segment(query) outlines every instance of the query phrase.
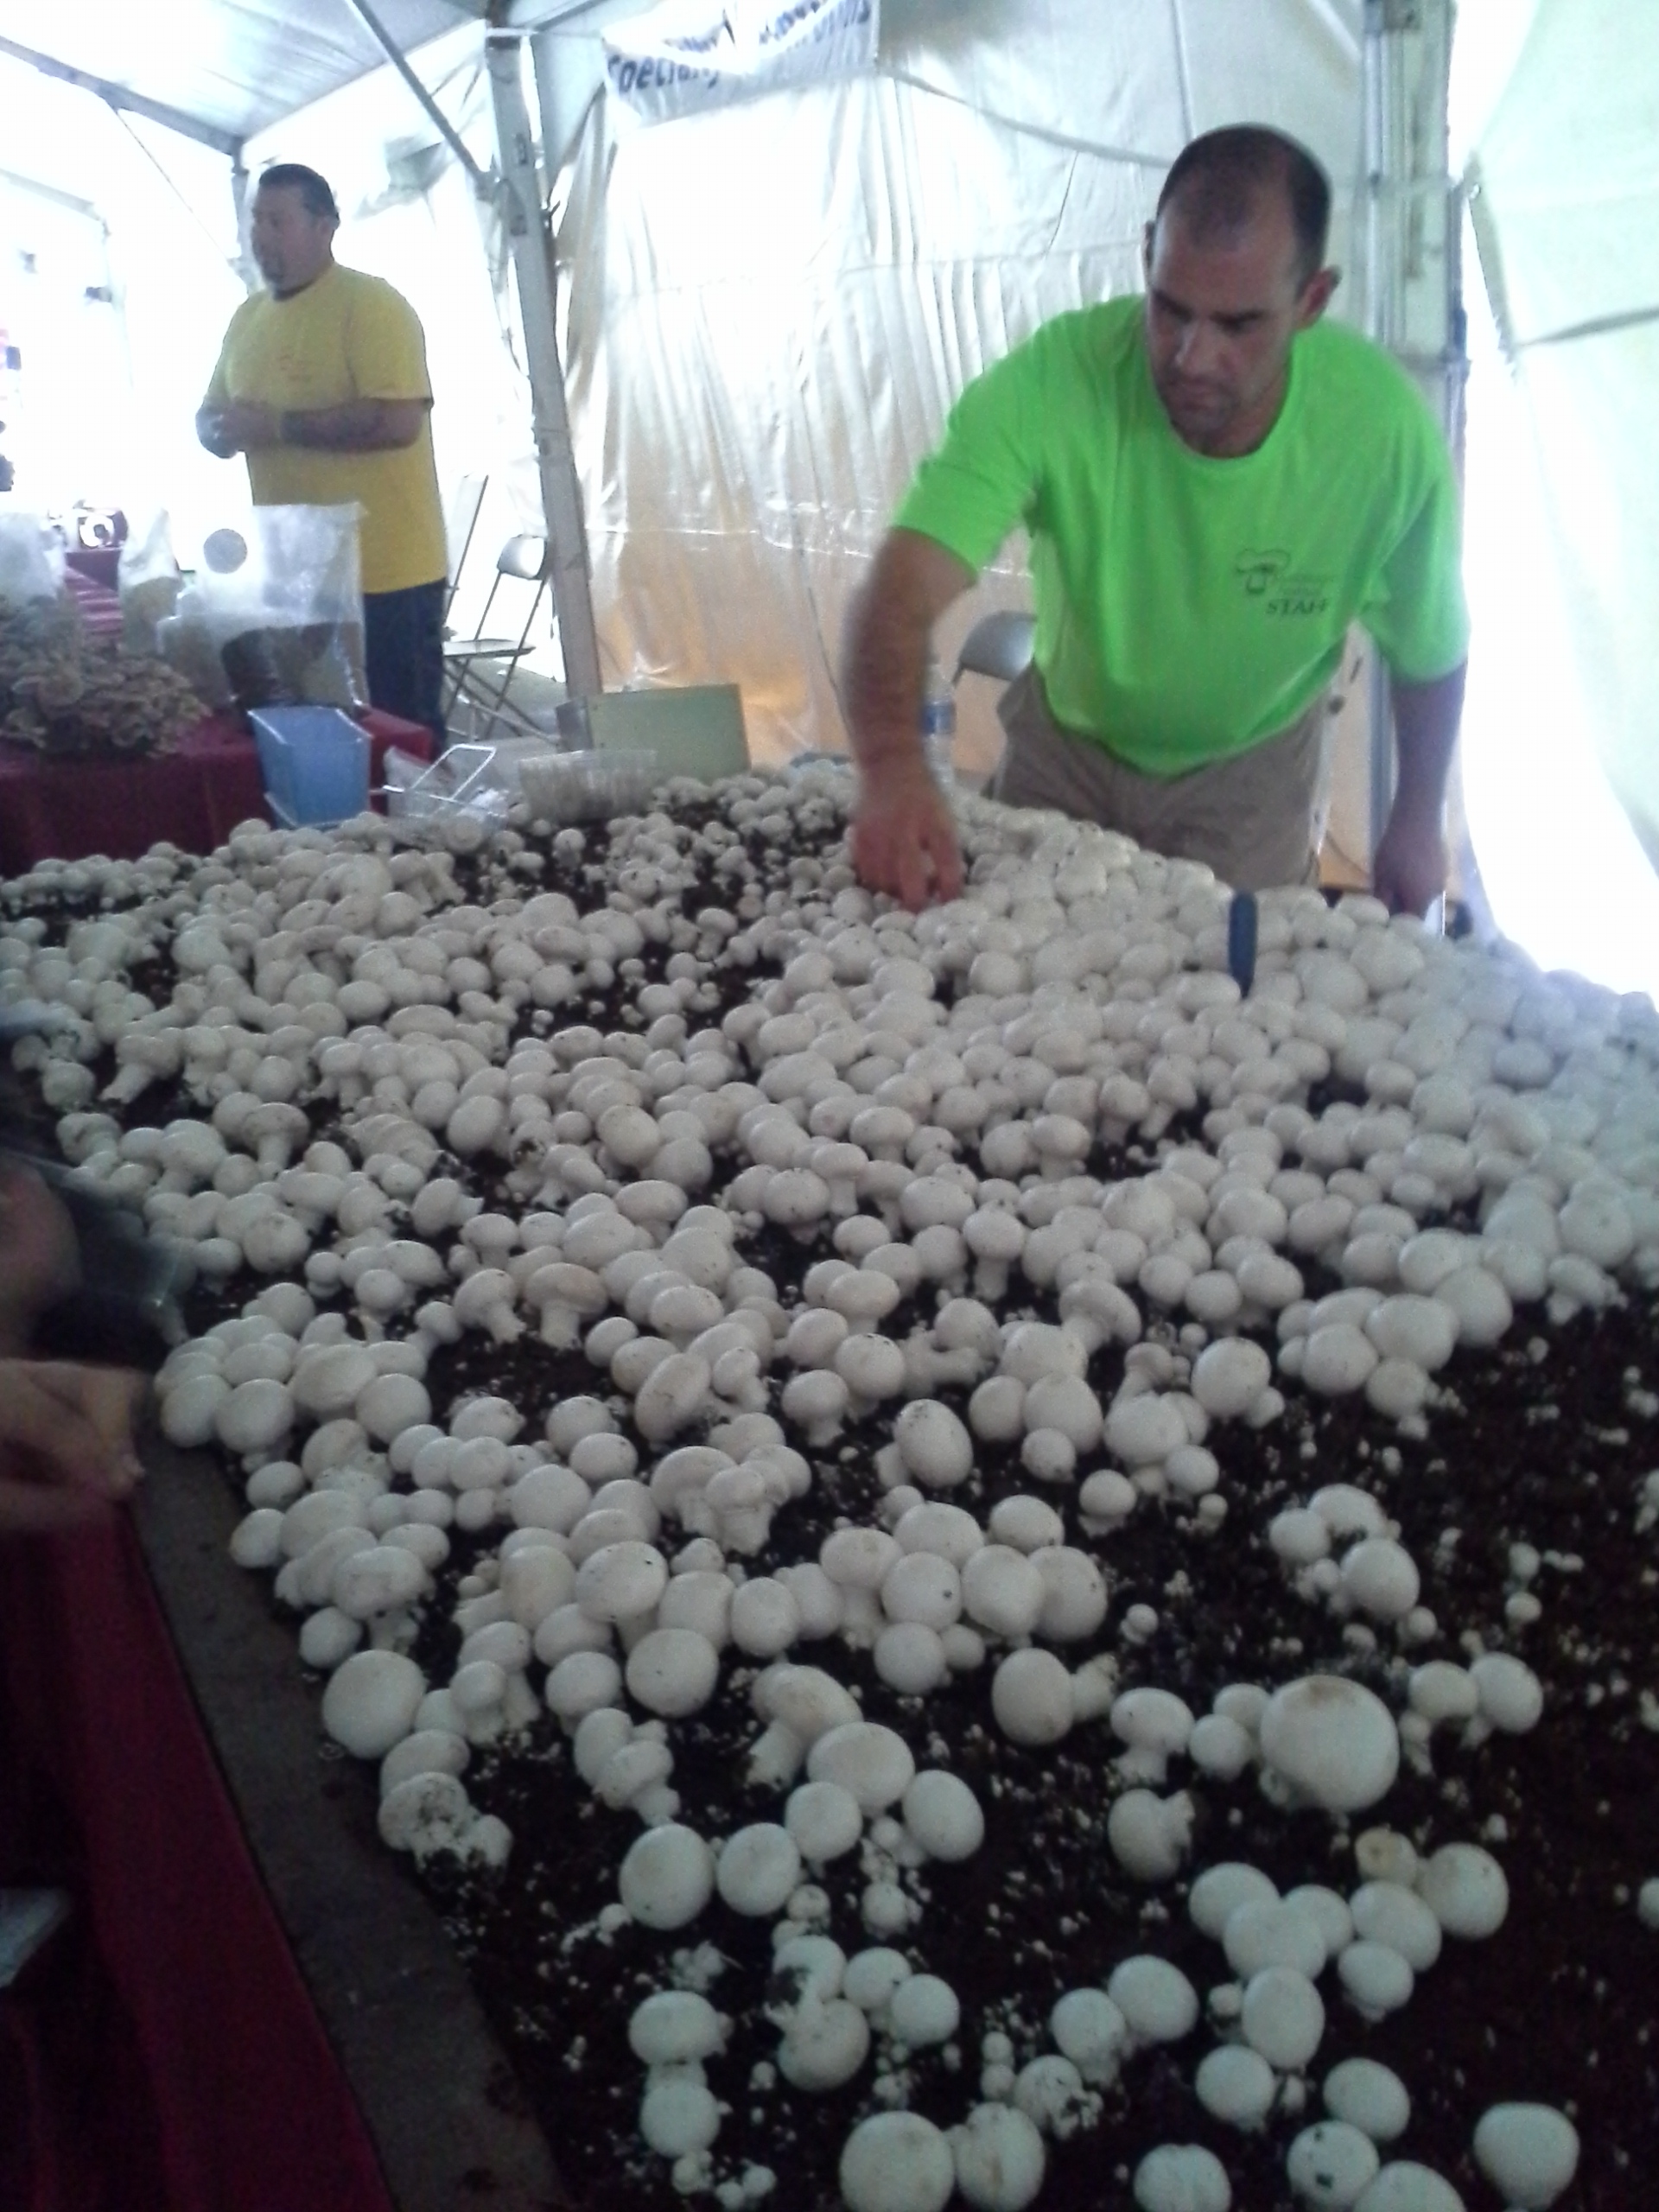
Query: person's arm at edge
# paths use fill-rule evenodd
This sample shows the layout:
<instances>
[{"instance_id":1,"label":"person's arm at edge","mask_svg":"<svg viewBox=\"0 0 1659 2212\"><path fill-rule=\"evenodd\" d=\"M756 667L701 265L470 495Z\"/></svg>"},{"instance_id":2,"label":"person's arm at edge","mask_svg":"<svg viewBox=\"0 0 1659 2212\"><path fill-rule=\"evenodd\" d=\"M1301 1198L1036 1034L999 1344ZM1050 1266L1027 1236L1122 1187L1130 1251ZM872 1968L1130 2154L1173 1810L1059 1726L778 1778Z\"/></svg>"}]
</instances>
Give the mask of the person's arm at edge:
<instances>
[{"instance_id":1,"label":"person's arm at edge","mask_svg":"<svg viewBox=\"0 0 1659 2212\"><path fill-rule=\"evenodd\" d=\"M920 532L898 527L889 531L849 616L842 655L842 702L859 778L851 837L854 866L866 887L893 894L912 911L960 894L963 869L950 809L930 771L919 740L918 721L931 630L944 611L975 582L974 571L948 548Z\"/></svg>"},{"instance_id":2,"label":"person's arm at edge","mask_svg":"<svg viewBox=\"0 0 1659 2212\"><path fill-rule=\"evenodd\" d=\"M1446 785L1460 722L1467 667L1466 660L1439 678L1414 683L1392 675L1390 687L1396 752L1396 789L1389 819L1372 860L1372 888L1392 911L1423 914L1431 901L1446 889L1448 862L1443 823Z\"/></svg>"}]
</instances>

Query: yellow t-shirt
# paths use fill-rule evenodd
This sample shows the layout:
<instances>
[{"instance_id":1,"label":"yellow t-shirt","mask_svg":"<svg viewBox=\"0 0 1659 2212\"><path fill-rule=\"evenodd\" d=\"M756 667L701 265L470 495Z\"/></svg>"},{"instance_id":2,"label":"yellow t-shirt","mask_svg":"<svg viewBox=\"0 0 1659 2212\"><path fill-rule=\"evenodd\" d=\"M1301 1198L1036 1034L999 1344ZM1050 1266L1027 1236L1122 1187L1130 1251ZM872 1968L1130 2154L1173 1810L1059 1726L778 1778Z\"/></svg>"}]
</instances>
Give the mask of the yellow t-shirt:
<instances>
[{"instance_id":1,"label":"yellow t-shirt","mask_svg":"<svg viewBox=\"0 0 1659 2212\"><path fill-rule=\"evenodd\" d=\"M356 399L431 399L423 338L415 311L391 285L375 276L334 264L310 285L284 299L262 292L247 299L232 317L207 397L208 404L230 400L263 403L283 412L327 409ZM447 572L446 544L429 418L408 447L371 452L336 452L289 446L267 448L245 455L255 505L360 505L361 582L365 593L385 593L440 581Z\"/></svg>"}]
</instances>

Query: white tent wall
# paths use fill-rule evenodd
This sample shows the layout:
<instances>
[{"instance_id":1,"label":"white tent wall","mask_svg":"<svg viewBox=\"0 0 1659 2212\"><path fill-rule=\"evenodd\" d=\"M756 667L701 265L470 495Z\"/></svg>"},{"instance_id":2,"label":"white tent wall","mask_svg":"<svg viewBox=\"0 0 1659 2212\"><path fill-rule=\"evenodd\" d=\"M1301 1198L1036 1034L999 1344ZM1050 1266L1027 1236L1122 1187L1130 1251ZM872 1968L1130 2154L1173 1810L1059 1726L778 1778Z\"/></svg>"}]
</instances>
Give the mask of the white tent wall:
<instances>
[{"instance_id":1,"label":"white tent wall","mask_svg":"<svg viewBox=\"0 0 1659 2212\"><path fill-rule=\"evenodd\" d=\"M1459 51L1487 72L1484 118L1468 124L1474 230L1494 322L1493 358L1471 399L1471 493L1481 497L1475 569L1478 631L1465 752L1475 842L1499 922L1544 958L1572 963L1621 987L1659 988L1659 453L1653 433L1653 393L1659 389L1659 36L1649 14L1609 0L1534 0L1529 8L1467 0ZM1604 784L1624 809L1630 828L1618 820Z\"/></svg>"},{"instance_id":2,"label":"white tent wall","mask_svg":"<svg viewBox=\"0 0 1659 2212\"><path fill-rule=\"evenodd\" d=\"M196 516L211 511L217 467L195 442L193 416L224 324L243 294L234 267L237 243L228 164L224 156L141 118L122 119L96 98L0 55L0 167L92 205L107 232L108 267L116 300L53 315L52 353L28 404L52 417L48 481L21 476L14 498L37 505L67 505L78 499L124 507L135 520L156 503ZM15 251L32 234L52 242L35 274L41 284L71 284L89 250L91 226L84 221L66 234L38 195L11 191L6 232ZM25 359L24 376L35 386L35 365Z\"/></svg>"},{"instance_id":3,"label":"white tent wall","mask_svg":"<svg viewBox=\"0 0 1659 2212\"><path fill-rule=\"evenodd\" d=\"M1357 0L888 0L877 73L653 126L602 100L590 113L560 250L570 270L569 381L603 647L612 676L626 682L738 680L758 757L844 743L833 669L843 613L899 496L963 385L1051 314L1139 285L1140 237L1166 166L1190 135L1232 120L1265 120L1293 131L1320 156L1338 187L1335 256L1353 270L1352 202L1361 164L1361 12ZM988 607L1027 603L1017 543L941 626L946 654ZM1339 840L1363 857L1368 773L1363 697L1351 721L1338 820ZM1001 743L989 685L969 682L962 695L963 749L969 766L988 766ZM1350 275L1340 308L1357 320L1364 293Z\"/></svg>"}]
</instances>

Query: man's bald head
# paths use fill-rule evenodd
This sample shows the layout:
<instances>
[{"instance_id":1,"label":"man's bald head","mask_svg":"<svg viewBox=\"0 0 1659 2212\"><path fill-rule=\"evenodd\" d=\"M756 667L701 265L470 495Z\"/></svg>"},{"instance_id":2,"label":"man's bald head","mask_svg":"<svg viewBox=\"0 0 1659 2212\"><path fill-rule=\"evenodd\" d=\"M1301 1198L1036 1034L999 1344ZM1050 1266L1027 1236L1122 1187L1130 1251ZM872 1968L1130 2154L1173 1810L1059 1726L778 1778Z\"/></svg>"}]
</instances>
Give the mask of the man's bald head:
<instances>
[{"instance_id":1,"label":"man's bald head","mask_svg":"<svg viewBox=\"0 0 1659 2212\"><path fill-rule=\"evenodd\" d=\"M1246 125L1221 128L1192 140L1180 153L1166 177L1157 204L1155 221L1172 213L1194 245L1217 245L1234 244L1250 226L1266 202L1276 200L1287 210L1296 245L1298 286L1306 283L1323 264L1329 226L1332 188L1324 169L1298 142L1263 126Z\"/></svg>"}]
</instances>

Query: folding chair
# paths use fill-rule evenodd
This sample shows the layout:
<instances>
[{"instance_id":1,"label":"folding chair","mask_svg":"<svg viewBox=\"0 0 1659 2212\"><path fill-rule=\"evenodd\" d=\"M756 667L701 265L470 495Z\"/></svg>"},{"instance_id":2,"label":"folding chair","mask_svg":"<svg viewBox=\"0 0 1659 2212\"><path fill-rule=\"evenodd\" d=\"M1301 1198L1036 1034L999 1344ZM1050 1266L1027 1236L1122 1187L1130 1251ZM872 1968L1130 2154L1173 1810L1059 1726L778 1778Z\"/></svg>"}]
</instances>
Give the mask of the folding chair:
<instances>
[{"instance_id":1,"label":"folding chair","mask_svg":"<svg viewBox=\"0 0 1659 2212\"><path fill-rule=\"evenodd\" d=\"M506 709L508 690L515 668L529 650L531 633L551 581L551 554L545 538L523 534L508 539L496 559L496 573L480 614L478 633L466 639L447 639L443 646L446 678L445 715L462 702L486 711L486 728ZM518 638L488 634L490 616L504 580L534 587Z\"/></svg>"},{"instance_id":2,"label":"folding chair","mask_svg":"<svg viewBox=\"0 0 1659 2212\"><path fill-rule=\"evenodd\" d=\"M961 647L954 681L965 673L980 673L1008 683L1023 672L1031 661L1034 644L1035 618L1030 613L1001 610L985 616L970 629Z\"/></svg>"},{"instance_id":3,"label":"folding chair","mask_svg":"<svg viewBox=\"0 0 1659 2212\"><path fill-rule=\"evenodd\" d=\"M448 557L448 582L443 607L443 620L447 626L458 593L489 482L488 475L467 475L461 479L445 517L445 532Z\"/></svg>"}]
</instances>

